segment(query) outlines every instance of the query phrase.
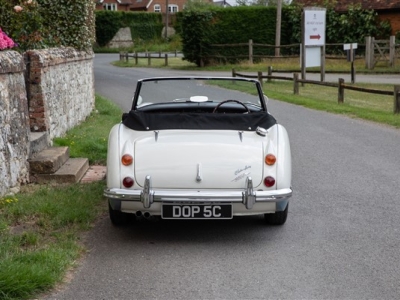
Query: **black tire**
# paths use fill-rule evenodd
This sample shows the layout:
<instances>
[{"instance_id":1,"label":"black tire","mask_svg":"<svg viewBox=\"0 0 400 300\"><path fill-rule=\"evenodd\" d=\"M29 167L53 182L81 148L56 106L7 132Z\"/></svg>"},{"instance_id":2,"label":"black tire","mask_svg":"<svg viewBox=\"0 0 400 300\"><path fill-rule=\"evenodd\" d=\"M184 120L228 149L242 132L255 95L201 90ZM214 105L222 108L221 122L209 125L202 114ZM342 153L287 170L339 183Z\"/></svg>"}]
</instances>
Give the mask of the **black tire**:
<instances>
[{"instance_id":1,"label":"black tire","mask_svg":"<svg viewBox=\"0 0 400 300\"><path fill-rule=\"evenodd\" d=\"M288 203L284 211L279 211L274 213L264 214L264 218L266 223L270 225L282 225L287 221L289 203Z\"/></svg>"},{"instance_id":2,"label":"black tire","mask_svg":"<svg viewBox=\"0 0 400 300\"><path fill-rule=\"evenodd\" d=\"M113 225L118 226L123 226L128 224L130 220L130 214L119 211L113 210L110 204L108 204L109 208L109 216L111 221Z\"/></svg>"}]
</instances>

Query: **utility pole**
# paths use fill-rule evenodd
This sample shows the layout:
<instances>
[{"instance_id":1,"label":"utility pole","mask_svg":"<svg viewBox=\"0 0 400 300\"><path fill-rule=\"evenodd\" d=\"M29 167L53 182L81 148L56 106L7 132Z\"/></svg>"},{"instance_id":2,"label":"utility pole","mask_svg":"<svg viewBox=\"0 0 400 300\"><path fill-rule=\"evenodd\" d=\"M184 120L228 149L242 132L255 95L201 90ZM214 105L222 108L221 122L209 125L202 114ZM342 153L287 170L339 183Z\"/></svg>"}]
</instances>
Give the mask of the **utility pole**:
<instances>
[{"instance_id":1,"label":"utility pole","mask_svg":"<svg viewBox=\"0 0 400 300\"><path fill-rule=\"evenodd\" d=\"M275 49L275 56L278 57L280 56L280 50L281 32L281 28L282 10L282 1L284 0L278 0L277 3L277 7L276 26L276 30Z\"/></svg>"}]
</instances>

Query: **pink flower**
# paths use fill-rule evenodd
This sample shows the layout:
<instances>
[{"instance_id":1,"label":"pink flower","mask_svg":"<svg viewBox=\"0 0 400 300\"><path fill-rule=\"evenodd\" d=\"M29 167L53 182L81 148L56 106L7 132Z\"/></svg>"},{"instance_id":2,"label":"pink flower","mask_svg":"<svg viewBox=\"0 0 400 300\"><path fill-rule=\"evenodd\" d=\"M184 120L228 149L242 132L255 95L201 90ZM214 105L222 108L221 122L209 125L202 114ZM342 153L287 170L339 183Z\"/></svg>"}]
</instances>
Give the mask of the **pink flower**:
<instances>
[{"instance_id":1,"label":"pink flower","mask_svg":"<svg viewBox=\"0 0 400 300\"><path fill-rule=\"evenodd\" d=\"M0 50L3 50L8 48L12 48L16 46L16 45L13 40L6 35L0 28Z\"/></svg>"},{"instance_id":2,"label":"pink flower","mask_svg":"<svg viewBox=\"0 0 400 300\"><path fill-rule=\"evenodd\" d=\"M14 11L17 12L17 13L22 11L23 9L21 6L17 5L18 6L14 6Z\"/></svg>"}]
</instances>

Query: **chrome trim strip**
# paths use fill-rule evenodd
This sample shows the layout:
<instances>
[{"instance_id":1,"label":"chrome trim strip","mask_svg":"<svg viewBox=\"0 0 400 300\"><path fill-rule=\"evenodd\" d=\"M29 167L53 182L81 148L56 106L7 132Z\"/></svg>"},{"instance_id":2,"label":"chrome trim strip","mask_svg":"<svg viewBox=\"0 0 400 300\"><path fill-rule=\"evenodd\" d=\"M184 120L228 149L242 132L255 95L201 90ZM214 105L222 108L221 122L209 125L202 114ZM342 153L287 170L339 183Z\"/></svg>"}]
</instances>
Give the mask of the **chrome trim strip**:
<instances>
[{"instance_id":1,"label":"chrome trim strip","mask_svg":"<svg viewBox=\"0 0 400 300\"><path fill-rule=\"evenodd\" d=\"M143 203L144 208L150 208L151 204L155 202L198 202L243 203L248 210L252 209L254 204L258 202L277 202L287 199L292 196L292 188L287 188L278 190L254 191L251 177L246 178L246 186L244 190L226 191L220 191L216 190L208 191L180 190L153 190L151 184L151 176L146 176L145 182L143 190L130 190L115 188L104 190L104 196L110 199L118 199L124 201L139 201Z\"/></svg>"},{"instance_id":2,"label":"chrome trim strip","mask_svg":"<svg viewBox=\"0 0 400 300\"><path fill-rule=\"evenodd\" d=\"M198 165L197 163L197 173L196 180L197 182L201 182L202 180L201 166L200 162Z\"/></svg>"}]
</instances>

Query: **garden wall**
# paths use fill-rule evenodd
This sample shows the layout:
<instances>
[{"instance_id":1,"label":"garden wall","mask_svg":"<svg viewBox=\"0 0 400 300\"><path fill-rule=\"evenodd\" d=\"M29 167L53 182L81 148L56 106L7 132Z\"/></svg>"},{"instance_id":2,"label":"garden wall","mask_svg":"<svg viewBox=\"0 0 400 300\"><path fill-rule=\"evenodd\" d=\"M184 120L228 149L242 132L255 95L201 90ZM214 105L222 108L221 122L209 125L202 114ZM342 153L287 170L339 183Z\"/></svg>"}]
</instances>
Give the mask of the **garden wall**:
<instances>
[{"instance_id":1,"label":"garden wall","mask_svg":"<svg viewBox=\"0 0 400 300\"><path fill-rule=\"evenodd\" d=\"M28 182L29 178L29 166L27 161L29 153L29 124L28 105L26 93L24 74L25 66L23 58L18 52L12 51L0 51L0 196L4 195L8 192L17 192L20 184Z\"/></svg>"},{"instance_id":2,"label":"garden wall","mask_svg":"<svg viewBox=\"0 0 400 300\"><path fill-rule=\"evenodd\" d=\"M30 129L33 132L48 132L49 140L63 135L69 129L75 126L84 120L90 113L94 107L94 96L93 53L88 53L70 48L55 48L43 50L27 51L25 57L27 64L27 91L29 103Z\"/></svg>"},{"instance_id":3,"label":"garden wall","mask_svg":"<svg viewBox=\"0 0 400 300\"><path fill-rule=\"evenodd\" d=\"M94 93L93 53L88 53L69 48L54 48L52 49L28 51L23 56L16 51L0 51L0 197L8 193L18 192L20 184L29 182L29 166L28 161L30 150L30 132L47 132L49 146L54 137L62 136L68 130L83 121L90 114L94 107L95 91Z\"/></svg>"}]
</instances>

